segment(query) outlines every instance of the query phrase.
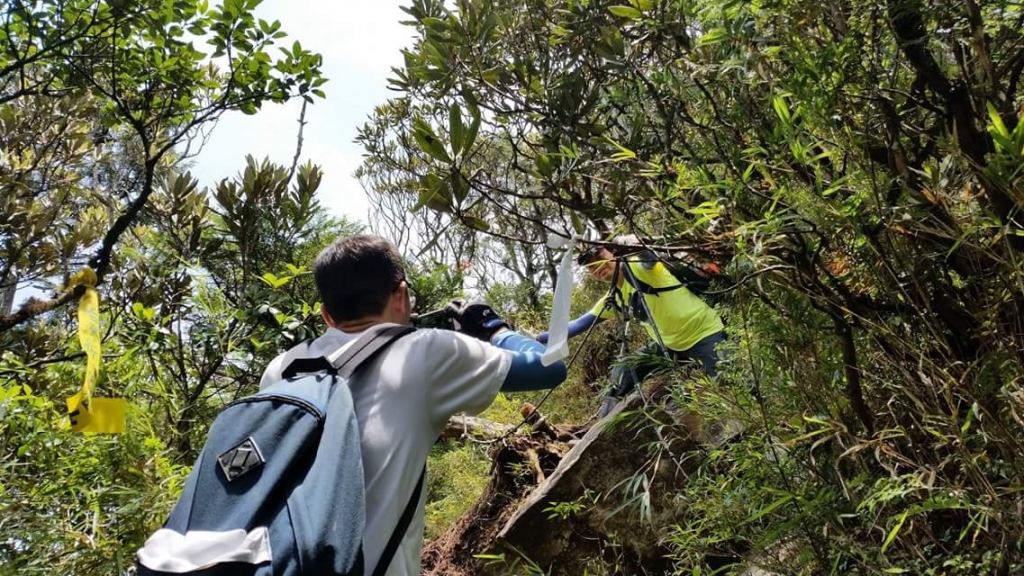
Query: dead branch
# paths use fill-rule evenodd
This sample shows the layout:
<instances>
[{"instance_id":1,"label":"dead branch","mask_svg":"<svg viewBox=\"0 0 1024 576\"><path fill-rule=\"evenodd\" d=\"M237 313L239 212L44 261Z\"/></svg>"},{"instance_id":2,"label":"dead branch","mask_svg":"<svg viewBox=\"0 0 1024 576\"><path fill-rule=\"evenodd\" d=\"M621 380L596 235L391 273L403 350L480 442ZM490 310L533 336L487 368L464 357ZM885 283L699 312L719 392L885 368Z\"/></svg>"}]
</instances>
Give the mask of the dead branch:
<instances>
[{"instance_id":1,"label":"dead branch","mask_svg":"<svg viewBox=\"0 0 1024 576\"><path fill-rule=\"evenodd\" d=\"M491 439L500 437L512 429L512 426L498 423L483 418L459 415L451 417L447 425L440 435L440 439L463 439L467 436L479 439Z\"/></svg>"}]
</instances>

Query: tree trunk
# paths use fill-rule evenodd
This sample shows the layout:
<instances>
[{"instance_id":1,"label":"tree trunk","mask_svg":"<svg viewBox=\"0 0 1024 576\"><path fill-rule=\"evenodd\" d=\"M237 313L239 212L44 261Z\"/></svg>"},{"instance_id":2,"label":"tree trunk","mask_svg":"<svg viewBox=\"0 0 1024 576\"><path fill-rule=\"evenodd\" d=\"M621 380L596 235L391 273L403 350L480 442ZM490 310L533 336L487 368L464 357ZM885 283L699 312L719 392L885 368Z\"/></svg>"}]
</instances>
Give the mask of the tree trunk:
<instances>
[{"instance_id":1,"label":"tree trunk","mask_svg":"<svg viewBox=\"0 0 1024 576\"><path fill-rule=\"evenodd\" d=\"M858 360L852 328L848 324L837 319L836 326L840 340L846 381L847 396L852 408L870 436L874 435L874 419L864 397L861 381L861 371Z\"/></svg>"},{"instance_id":2,"label":"tree trunk","mask_svg":"<svg viewBox=\"0 0 1024 576\"><path fill-rule=\"evenodd\" d=\"M14 298L17 286L17 282L15 278L11 277L0 278L0 316L6 316L10 314L13 308Z\"/></svg>"}]
</instances>

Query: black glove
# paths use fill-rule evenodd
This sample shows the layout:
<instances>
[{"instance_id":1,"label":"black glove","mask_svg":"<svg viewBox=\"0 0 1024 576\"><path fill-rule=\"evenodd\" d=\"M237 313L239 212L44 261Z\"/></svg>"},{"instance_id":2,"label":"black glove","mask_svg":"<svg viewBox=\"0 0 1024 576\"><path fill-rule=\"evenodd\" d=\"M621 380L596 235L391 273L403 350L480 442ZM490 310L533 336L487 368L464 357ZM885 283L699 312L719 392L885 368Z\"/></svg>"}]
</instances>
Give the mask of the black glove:
<instances>
[{"instance_id":1,"label":"black glove","mask_svg":"<svg viewBox=\"0 0 1024 576\"><path fill-rule=\"evenodd\" d=\"M457 299L449 303L446 308L454 318L456 331L489 342L494 333L499 329L509 325L500 318L490 306L485 303L479 302L465 303L461 300Z\"/></svg>"}]
</instances>

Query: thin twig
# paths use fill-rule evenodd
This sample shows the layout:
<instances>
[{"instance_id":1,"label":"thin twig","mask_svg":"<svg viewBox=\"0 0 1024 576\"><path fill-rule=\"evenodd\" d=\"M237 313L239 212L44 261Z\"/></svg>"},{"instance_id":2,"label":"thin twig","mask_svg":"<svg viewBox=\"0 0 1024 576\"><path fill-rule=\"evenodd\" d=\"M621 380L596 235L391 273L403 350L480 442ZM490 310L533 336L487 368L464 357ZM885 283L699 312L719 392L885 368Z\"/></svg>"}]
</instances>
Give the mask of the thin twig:
<instances>
[{"instance_id":1,"label":"thin twig","mask_svg":"<svg viewBox=\"0 0 1024 576\"><path fill-rule=\"evenodd\" d=\"M295 154L289 172L287 181L291 182L297 167L301 154L304 138L303 136L306 123L305 118L308 102L307 100L303 99L302 107L300 113L298 121L299 127L297 138Z\"/></svg>"}]
</instances>

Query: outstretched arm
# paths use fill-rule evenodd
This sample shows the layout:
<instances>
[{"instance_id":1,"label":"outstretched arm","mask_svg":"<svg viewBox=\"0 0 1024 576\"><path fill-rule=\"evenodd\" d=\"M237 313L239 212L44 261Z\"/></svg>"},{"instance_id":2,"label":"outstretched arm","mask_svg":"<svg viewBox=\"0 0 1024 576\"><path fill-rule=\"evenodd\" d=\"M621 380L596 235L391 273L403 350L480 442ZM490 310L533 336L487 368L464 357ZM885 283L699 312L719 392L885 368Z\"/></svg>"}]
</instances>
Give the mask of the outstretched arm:
<instances>
[{"instance_id":1,"label":"outstretched arm","mask_svg":"<svg viewBox=\"0 0 1024 576\"><path fill-rule=\"evenodd\" d=\"M573 338L585 332L593 325L604 321L604 319L596 316L591 312L587 312L581 316L571 321L568 326L568 337ZM549 335L546 331L537 336L537 341L543 344L547 344Z\"/></svg>"},{"instance_id":2,"label":"outstretched arm","mask_svg":"<svg viewBox=\"0 0 1024 576\"><path fill-rule=\"evenodd\" d=\"M511 352L512 360L509 371L501 388L502 392L514 392L549 389L553 388L565 380L567 373L567 368L564 361L559 361L549 366L545 366L540 362L545 350L543 345L536 341L510 330L501 330L495 335L491 337L491 344Z\"/></svg>"},{"instance_id":3,"label":"outstretched arm","mask_svg":"<svg viewBox=\"0 0 1024 576\"><path fill-rule=\"evenodd\" d=\"M545 349L540 343L508 329L508 324L497 315L489 305L479 302L466 303L460 300L453 300L446 308L452 314L459 332L479 339L510 352L511 360L505 379L500 389L505 392L550 389L563 382L567 375L567 367L562 360L547 366L543 366L542 359Z\"/></svg>"}]
</instances>

